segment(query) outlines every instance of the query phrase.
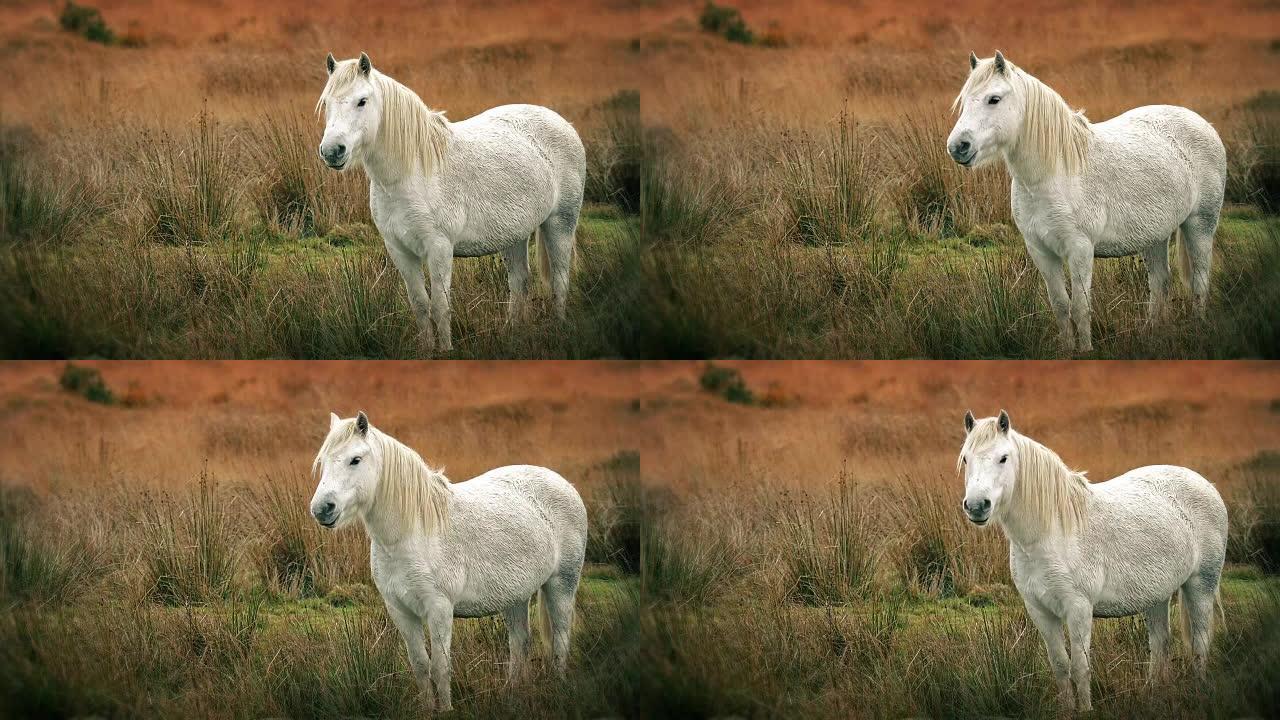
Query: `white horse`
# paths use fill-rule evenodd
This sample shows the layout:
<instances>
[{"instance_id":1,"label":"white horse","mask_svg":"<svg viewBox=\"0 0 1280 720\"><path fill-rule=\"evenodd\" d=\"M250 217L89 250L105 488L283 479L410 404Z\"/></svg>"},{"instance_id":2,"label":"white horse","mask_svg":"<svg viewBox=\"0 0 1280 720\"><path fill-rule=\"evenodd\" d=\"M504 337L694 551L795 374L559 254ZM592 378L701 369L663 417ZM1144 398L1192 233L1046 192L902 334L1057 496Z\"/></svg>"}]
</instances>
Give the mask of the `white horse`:
<instances>
[{"instance_id":1,"label":"white horse","mask_svg":"<svg viewBox=\"0 0 1280 720\"><path fill-rule=\"evenodd\" d=\"M1183 279L1190 284L1197 313L1203 318L1209 287L1213 238L1223 202L1226 173L1225 149L1217 133L1207 121L1187 108L1164 105L1138 107L1110 120L1094 124L1068 106L1056 92L997 53L991 60L970 56L971 73L953 106L961 114L946 143L953 160L966 167L978 167L1003 159L1012 178L1011 203L1013 216L1032 258L1043 277L1065 347L1071 348L1073 317L1080 352L1091 351L1090 294L1093 258L1142 254L1147 268L1150 294L1148 322L1163 318L1170 274L1168 248L1181 230L1179 249ZM1063 266L1069 266L1072 286L1069 296Z\"/></svg>"},{"instance_id":2,"label":"white horse","mask_svg":"<svg viewBox=\"0 0 1280 720\"><path fill-rule=\"evenodd\" d=\"M374 68L364 52L359 59L336 62L331 53L326 60L329 78L316 106L326 114L326 127L318 152L329 167L342 172L361 165L370 179L370 208L389 255L403 277L425 348L433 349L432 319L441 351L452 349L449 299L453 258L503 253L510 293L509 320L524 317L529 275L528 244L531 234L537 234L543 279L550 279L557 315L563 320L575 247L575 232L583 199L586 172L584 147L574 128L554 111L536 105L503 105L456 124L426 106L413 91ZM424 259L430 272L430 292L426 286L422 266Z\"/></svg>"},{"instance_id":3,"label":"white horse","mask_svg":"<svg viewBox=\"0 0 1280 720\"><path fill-rule=\"evenodd\" d=\"M1029 614L1042 635L1064 707L1071 706L1073 675L1080 710L1091 709L1089 654L1092 618L1145 614L1151 659L1149 675L1157 678L1166 669L1170 600L1175 591L1179 593L1184 637L1189 640L1197 669L1203 677L1212 635L1215 603L1220 606L1219 583L1226 552L1227 512L1219 493L1205 478L1187 468L1172 466L1144 466L1102 483L1089 483L1083 473L1070 470L1052 450L1012 430L1008 414L1001 410L999 417L976 421L971 413L965 413L966 439L956 465L967 483L962 507L971 523L980 526L998 522L1009 540L1011 573ZM1071 640L1070 660L1063 636L1064 622Z\"/></svg>"},{"instance_id":4,"label":"white horse","mask_svg":"<svg viewBox=\"0 0 1280 720\"><path fill-rule=\"evenodd\" d=\"M513 465L492 470L465 482L451 484L441 472L430 469L417 453L369 424L363 411L354 419L341 419L331 413L328 434L312 465L321 478L309 508L317 521L327 528L340 528L360 520L370 538L372 575L392 620L403 637L412 669L425 697L431 697L430 674L440 709L450 709L450 648L453 617L479 617L502 613L508 630L510 657L507 676L514 682L524 679L528 665L529 606L532 595L538 593L543 638L550 642L555 669L563 675L569 651L575 598L584 560L587 535L586 511L579 495L564 478L547 468ZM424 640L423 621L430 631L430 654Z\"/></svg>"}]
</instances>

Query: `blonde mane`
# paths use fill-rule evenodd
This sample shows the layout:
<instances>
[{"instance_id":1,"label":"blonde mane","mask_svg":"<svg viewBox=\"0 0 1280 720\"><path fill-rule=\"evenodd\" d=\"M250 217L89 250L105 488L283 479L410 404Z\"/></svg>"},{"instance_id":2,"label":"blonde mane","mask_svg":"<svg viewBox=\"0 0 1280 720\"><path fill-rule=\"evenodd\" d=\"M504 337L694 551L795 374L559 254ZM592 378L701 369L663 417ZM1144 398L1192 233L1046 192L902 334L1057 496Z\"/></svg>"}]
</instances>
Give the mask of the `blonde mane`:
<instances>
[{"instance_id":1,"label":"blonde mane","mask_svg":"<svg viewBox=\"0 0 1280 720\"><path fill-rule=\"evenodd\" d=\"M452 132L444 112L431 110L415 92L397 81L373 69L368 76L381 100L382 111L379 126L373 144L388 163L407 174L417 171L427 177L444 162L445 154ZM361 77L358 60L347 60L337 63L316 105L316 113L323 112L327 102L346 93Z\"/></svg>"},{"instance_id":2,"label":"blonde mane","mask_svg":"<svg viewBox=\"0 0 1280 720\"><path fill-rule=\"evenodd\" d=\"M448 528L448 504L452 492L448 479L441 471L430 468L415 451L388 435L370 426L366 440L376 449L381 462L381 473L369 511L395 516L404 532L431 534ZM324 458L351 440L357 433L356 419L342 420L327 437L313 462L312 475L319 472Z\"/></svg>"},{"instance_id":3,"label":"blonde mane","mask_svg":"<svg viewBox=\"0 0 1280 720\"><path fill-rule=\"evenodd\" d=\"M1008 435L1015 445L1017 456L1017 475L1015 479L1013 493L1008 502L1011 511L1017 514L1018 521L1046 531L1058 528L1066 535L1085 525L1089 488L1085 472L1071 470L1054 451L1037 442L1010 429ZM994 417L978 421L968 435L957 462L957 471L963 473L963 458L977 448L985 447L996 441L1001 432Z\"/></svg>"},{"instance_id":4,"label":"blonde mane","mask_svg":"<svg viewBox=\"0 0 1280 720\"><path fill-rule=\"evenodd\" d=\"M1060 169L1068 175L1078 174L1084 167L1091 136L1090 123L1082 111L1073 111L1057 92L1033 76L1006 60L1003 76L1025 100L1022 126L1014 148L1040 175L1051 175ZM953 111L959 110L965 98L1001 73L993 59L983 59L978 62L953 104Z\"/></svg>"}]
</instances>

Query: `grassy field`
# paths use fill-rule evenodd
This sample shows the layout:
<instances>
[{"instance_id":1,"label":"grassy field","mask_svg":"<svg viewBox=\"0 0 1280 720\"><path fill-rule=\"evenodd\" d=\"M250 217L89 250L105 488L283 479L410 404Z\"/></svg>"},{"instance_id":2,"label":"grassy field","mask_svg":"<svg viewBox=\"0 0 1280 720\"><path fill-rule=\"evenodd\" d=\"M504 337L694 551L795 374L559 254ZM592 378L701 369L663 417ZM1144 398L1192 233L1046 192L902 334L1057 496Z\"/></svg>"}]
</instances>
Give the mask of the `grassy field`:
<instances>
[{"instance_id":1,"label":"grassy field","mask_svg":"<svg viewBox=\"0 0 1280 720\"><path fill-rule=\"evenodd\" d=\"M459 622L455 650L455 705L461 717L1053 717L1052 681L1041 646L1011 586L1004 536L970 527L958 509L961 485L952 473L966 407L984 416L1003 405L1021 429L1100 481L1140 465L1174 462L1210 477L1228 501L1231 524L1225 629L1214 643L1209 686L1191 684L1184 652L1168 684L1144 685L1145 633L1137 619L1101 621L1095 633L1094 694L1099 717L1267 717L1277 710L1271 683L1280 664L1280 463L1280 377L1272 363L1122 362L899 363L388 363L88 362L10 362L0 367L0 430L8 439L0 483L0 717L414 717L423 714L403 652L369 581L367 542L361 532L327 533L308 517L309 465L333 409L346 416L358 408L458 481L503 463L530 462L556 468L586 497L591 525L589 560L567 683L553 683L542 666L528 687L504 686L505 640L498 619Z\"/></svg>"},{"instance_id":2,"label":"grassy field","mask_svg":"<svg viewBox=\"0 0 1280 720\"><path fill-rule=\"evenodd\" d=\"M0 8L0 41L11 59L39 69L39 82L23 79L0 91L0 300L15 309L0 328L0 357L252 358L419 357L421 353L403 287L370 219L365 175L328 172L315 153L324 126L311 112L325 82L324 53L346 58L366 49L386 71L457 121L504 102L538 103L556 109L576 126L588 150L587 198L567 322L556 322L549 310L549 288L535 279L535 315L529 324L509 329L506 323L506 276L498 257L458 261L454 277L455 357L607 357L637 354L628 314L636 306L640 127L634 49L624 27L632 11L623 7L573 14L553 3L453 4L409 11L393 2L325 9L309 3L223 3L215 13L199 3L107 3L96 19L73 24L50 3L29 1Z\"/></svg>"},{"instance_id":3,"label":"grassy field","mask_svg":"<svg viewBox=\"0 0 1280 720\"><path fill-rule=\"evenodd\" d=\"M1177 308L1167 325L1149 329L1145 324L1146 278L1139 259L1103 260L1095 265L1093 303L1095 357L1275 357L1280 244L1276 218L1280 115L1275 7L1244 2L1205 8L1192 2L1150 7L1121 2L1045 8L1042 4L997 2L845 5L821 0L785 5L743 0L737 25L680 3L662 3L667 15L644 36L648 83L642 88L647 158L643 186L642 232L653 248L644 261L645 284L657 299L645 325L653 357L1041 358L1062 356L1042 282L1009 215L1009 179L1003 168L966 173L948 157L943 144L955 120L948 110L967 74L970 49L987 58L997 48L1099 122L1137 105L1165 103L1189 106L1215 124L1228 149L1228 216L1217 235L1209 322L1192 318L1186 289L1175 295Z\"/></svg>"}]
</instances>

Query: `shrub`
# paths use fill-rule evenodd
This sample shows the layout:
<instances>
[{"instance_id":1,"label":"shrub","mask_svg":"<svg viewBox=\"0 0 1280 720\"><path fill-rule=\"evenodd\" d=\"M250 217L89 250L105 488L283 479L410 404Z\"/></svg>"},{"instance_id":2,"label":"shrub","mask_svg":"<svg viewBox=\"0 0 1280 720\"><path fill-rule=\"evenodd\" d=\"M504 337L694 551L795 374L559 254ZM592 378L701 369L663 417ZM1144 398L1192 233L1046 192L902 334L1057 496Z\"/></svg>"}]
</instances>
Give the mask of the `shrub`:
<instances>
[{"instance_id":1,"label":"shrub","mask_svg":"<svg viewBox=\"0 0 1280 720\"><path fill-rule=\"evenodd\" d=\"M1234 562L1255 563L1268 572L1280 572L1280 489L1273 480L1274 469L1264 474L1259 472L1257 477L1248 481L1246 486L1232 494L1228 499L1230 537L1228 548L1228 558ZM1274 453L1265 453L1259 456L1263 461L1269 458L1274 465L1280 465L1280 456Z\"/></svg>"},{"instance_id":2,"label":"shrub","mask_svg":"<svg viewBox=\"0 0 1280 720\"><path fill-rule=\"evenodd\" d=\"M45 531L32 517L39 509L29 496L22 496L15 490L0 487L0 599L40 604L71 601L84 590L88 581L101 571L101 553L78 535Z\"/></svg>"},{"instance_id":3,"label":"shrub","mask_svg":"<svg viewBox=\"0 0 1280 720\"><path fill-rule=\"evenodd\" d=\"M63 389L83 396L90 401L109 405L115 402L115 395L106 384L101 375L100 371L94 368L67 363L58 381Z\"/></svg>"},{"instance_id":4,"label":"shrub","mask_svg":"<svg viewBox=\"0 0 1280 720\"><path fill-rule=\"evenodd\" d=\"M640 209L643 157L643 146L640 113L640 94L634 90L621 90L596 107L603 117L599 128L588 136L586 199L592 202L616 204L633 213Z\"/></svg>"},{"instance_id":5,"label":"shrub","mask_svg":"<svg viewBox=\"0 0 1280 720\"><path fill-rule=\"evenodd\" d=\"M788 598L802 604L819 606L844 603L866 597L873 588L879 553L877 546L878 531L873 525L870 498L846 478L841 478L835 489L825 496L809 496L783 504L782 530L787 536L786 550L782 560L788 571Z\"/></svg>"},{"instance_id":6,"label":"shrub","mask_svg":"<svg viewBox=\"0 0 1280 720\"><path fill-rule=\"evenodd\" d=\"M31 153L36 141L34 134L25 127L0 127L0 240L60 241L69 238L76 230L88 225L102 213L103 202L95 187L78 177L60 177L55 180Z\"/></svg>"},{"instance_id":7,"label":"shrub","mask_svg":"<svg viewBox=\"0 0 1280 720\"><path fill-rule=\"evenodd\" d=\"M230 234L242 180L229 147L232 140L221 132L206 110L202 110L196 128L186 140L179 140L167 135L157 137L144 133L140 150L143 182L142 199L145 234L153 240L170 245L188 245L209 243L226 238Z\"/></svg>"},{"instance_id":8,"label":"shrub","mask_svg":"<svg viewBox=\"0 0 1280 720\"><path fill-rule=\"evenodd\" d=\"M814 246L847 244L867 238L874 229L879 190L868 148L870 139L846 109L841 113L837 125L827 136L790 135L781 144L780 171L783 183L783 201L789 214L788 221L792 238L801 244Z\"/></svg>"},{"instance_id":9,"label":"shrub","mask_svg":"<svg viewBox=\"0 0 1280 720\"><path fill-rule=\"evenodd\" d=\"M963 596L980 587L1011 584L1008 567L1008 551L1003 537L991 528L983 530L967 527L953 498L949 498L945 488L933 483L906 482L894 505L900 514L897 520L903 529L896 562L904 587L915 593L934 597Z\"/></svg>"},{"instance_id":10,"label":"shrub","mask_svg":"<svg viewBox=\"0 0 1280 720\"><path fill-rule=\"evenodd\" d=\"M703 30L709 32L720 35L729 41L745 44L751 44L754 39L754 34L747 25L739 10L733 7L717 5L708 0L699 18L699 23Z\"/></svg>"},{"instance_id":11,"label":"shrub","mask_svg":"<svg viewBox=\"0 0 1280 720\"><path fill-rule=\"evenodd\" d=\"M733 368L718 365L709 362L705 365L700 378L700 384L704 390L723 396L728 402L743 404L753 404L755 400L754 394L749 388L738 370Z\"/></svg>"},{"instance_id":12,"label":"shrub","mask_svg":"<svg viewBox=\"0 0 1280 720\"><path fill-rule=\"evenodd\" d=\"M640 171L640 207L642 235L648 244L705 244L717 238L727 226L741 215L747 204L718 169L698 167L693 162L676 160L665 152L655 152L654 140L651 136L647 141L646 161Z\"/></svg>"},{"instance_id":13,"label":"shrub","mask_svg":"<svg viewBox=\"0 0 1280 720\"><path fill-rule=\"evenodd\" d=\"M83 36L91 41L109 45L115 42L115 34L107 25L99 10L93 7L77 4L69 0L64 7L59 19L60 24L63 29Z\"/></svg>"},{"instance_id":14,"label":"shrub","mask_svg":"<svg viewBox=\"0 0 1280 720\"><path fill-rule=\"evenodd\" d=\"M236 550L233 545L236 534L231 526L231 516L222 499L218 498L211 478L202 473L198 487L185 502L177 502L170 498L144 500L141 504L143 536L146 546L144 557L148 598L167 605L197 604L225 598L231 593L236 563Z\"/></svg>"},{"instance_id":15,"label":"shrub","mask_svg":"<svg viewBox=\"0 0 1280 720\"><path fill-rule=\"evenodd\" d=\"M585 498L588 517L588 540L586 558L588 562L617 565L625 571L634 573L639 571L641 562L641 530L645 521L647 499L640 483L639 454L634 451L622 451L597 467L604 475L604 480Z\"/></svg>"},{"instance_id":16,"label":"shrub","mask_svg":"<svg viewBox=\"0 0 1280 720\"><path fill-rule=\"evenodd\" d=\"M740 551L725 536L709 524L697 522L696 518L684 515L678 523L654 516L649 519L642 531L641 593L646 598L690 606L706 605L727 589L727 583L740 571Z\"/></svg>"}]
</instances>

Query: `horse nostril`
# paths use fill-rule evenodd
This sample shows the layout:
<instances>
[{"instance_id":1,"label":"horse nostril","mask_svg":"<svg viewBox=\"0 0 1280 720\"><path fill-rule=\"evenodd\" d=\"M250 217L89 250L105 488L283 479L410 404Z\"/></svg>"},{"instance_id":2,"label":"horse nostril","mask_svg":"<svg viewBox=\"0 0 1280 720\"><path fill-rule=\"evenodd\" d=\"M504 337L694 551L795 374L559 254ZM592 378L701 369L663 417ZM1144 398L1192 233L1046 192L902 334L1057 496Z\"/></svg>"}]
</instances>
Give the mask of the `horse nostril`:
<instances>
[{"instance_id":1,"label":"horse nostril","mask_svg":"<svg viewBox=\"0 0 1280 720\"><path fill-rule=\"evenodd\" d=\"M322 510L323 514L328 515L332 513L335 508L335 504L332 502L328 502L324 504Z\"/></svg>"},{"instance_id":2,"label":"horse nostril","mask_svg":"<svg viewBox=\"0 0 1280 720\"><path fill-rule=\"evenodd\" d=\"M341 144L336 146L335 151L335 155L339 157L345 154L346 150L346 146Z\"/></svg>"},{"instance_id":3,"label":"horse nostril","mask_svg":"<svg viewBox=\"0 0 1280 720\"><path fill-rule=\"evenodd\" d=\"M984 498L981 505L981 510L985 511L989 510L991 506L991 501Z\"/></svg>"},{"instance_id":4,"label":"horse nostril","mask_svg":"<svg viewBox=\"0 0 1280 720\"><path fill-rule=\"evenodd\" d=\"M957 144L956 149L956 153L963 155L968 154L971 146L970 142L966 141L962 141Z\"/></svg>"}]
</instances>

